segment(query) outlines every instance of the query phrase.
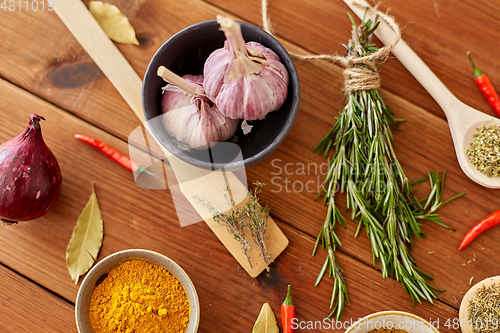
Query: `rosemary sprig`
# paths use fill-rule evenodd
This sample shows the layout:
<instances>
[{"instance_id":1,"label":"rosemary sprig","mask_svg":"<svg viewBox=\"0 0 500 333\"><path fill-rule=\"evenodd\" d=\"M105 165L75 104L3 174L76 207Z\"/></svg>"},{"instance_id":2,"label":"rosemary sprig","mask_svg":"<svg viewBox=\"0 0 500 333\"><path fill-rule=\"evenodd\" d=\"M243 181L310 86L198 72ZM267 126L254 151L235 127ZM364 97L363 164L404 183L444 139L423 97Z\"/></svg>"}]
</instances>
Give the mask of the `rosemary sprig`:
<instances>
[{"instance_id":1,"label":"rosemary sprig","mask_svg":"<svg viewBox=\"0 0 500 333\"><path fill-rule=\"evenodd\" d=\"M345 219L340 213L335 201L335 194L339 191L346 194L347 200L346 210L351 210L351 220L358 222L357 236L364 227L371 244L374 265L377 259L381 261L381 271L383 278L391 277L401 282L407 293L411 295L412 301L420 303L422 299L433 303L435 289L427 281L433 278L417 268L415 261L410 253L415 238L426 237L420 225L424 219L448 228L434 212L444 204L463 194L454 197L445 202L440 202L444 184L444 173L441 181L438 173L429 172L431 192L427 198L420 200L416 198L409 182L400 165L394 152L391 127L397 128L397 121L376 89L348 91L347 102L332 129L314 150L326 157L332 151L336 152L331 160L322 190L318 196L324 194L324 204L328 206L326 218L321 228L313 252L314 256L321 241L321 246L329 252L315 284L320 282L328 269L334 280L331 304L332 314L339 320L348 297L346 285L343 276L343 272L333 254L341 244L335 230L337 224L345 226ZM360 26L356 26L351 16L353 24L353 35L347 47L347 56L365 57L379 50L368 40L378 25L364 19ZM365 63L356 65L370 69Z\"/></svg>"}]
</instances>

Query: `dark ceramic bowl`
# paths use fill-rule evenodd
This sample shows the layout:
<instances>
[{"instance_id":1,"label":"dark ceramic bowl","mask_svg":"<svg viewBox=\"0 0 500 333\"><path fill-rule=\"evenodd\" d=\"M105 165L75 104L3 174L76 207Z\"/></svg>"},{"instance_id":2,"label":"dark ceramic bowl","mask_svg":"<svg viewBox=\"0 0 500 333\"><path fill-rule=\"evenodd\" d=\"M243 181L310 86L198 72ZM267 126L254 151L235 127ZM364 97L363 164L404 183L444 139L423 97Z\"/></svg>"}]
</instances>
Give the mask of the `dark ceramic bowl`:
<instances>
[{"instance_id":1,"label":"dark ceramic bowl","mask_svg":"<svg viewBox=\"0 0 500 333\"><path fill-rule=\"evenodd\" d=\"M283 46L272 36L256 26L239 21L245 41L255 41L260 43L276 52L287 69L289 76L288 97L280 109L269 113L263 120L249 122L253 127L249 134L243 135L240 125L235 134L237 138L237 146L229 143L217 144L210 150L188 151L180 149L163 127L161 105L162 92L161 88L167 84L156 74L159 66L164 66L181 76L187 74L202 75L205 61L214 50L223 47L225 39L224 33L219 30L219 24L213 20L193 25L177 33L161 46L152 58L144 76L142 93L144 113L149 126L160 143L173 154L189 164L202 168L215 170L223 168L227 170L235 170L250 166L262 160L273 152L285 138L292 126L299 108L300 90L298 75L292 59Z\"/></svg>"}]
</instances>

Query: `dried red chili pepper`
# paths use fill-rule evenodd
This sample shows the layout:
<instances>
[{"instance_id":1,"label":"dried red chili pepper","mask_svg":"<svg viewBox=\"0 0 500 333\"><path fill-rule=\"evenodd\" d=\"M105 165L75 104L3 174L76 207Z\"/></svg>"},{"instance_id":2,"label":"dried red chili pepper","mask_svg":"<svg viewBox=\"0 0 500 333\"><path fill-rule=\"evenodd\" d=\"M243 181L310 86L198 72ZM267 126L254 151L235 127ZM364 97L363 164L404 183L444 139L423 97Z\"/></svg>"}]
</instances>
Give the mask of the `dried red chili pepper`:
<instances>
[{"instance_id":1,"label":"dried red chili pepper","mask_svg":"<svg viewBox=\"0 0 500 333\"><path fill-rule=\"evenodd\" d=\"M295 307L291 297L291 285L288 285L287 294L287 295L281 307L281 317L283 329L283 333L292 333L293 331L292 325L292 321L295 317Z\"/></svg>"},{"instance_id":2,"label":"dried red chili pepper","mask_svg":"<svg viewBox=\"0 0 500 333\"><path fill-rule=\"evenodd\" d=\"M458 250L461 250L468 246L475 238L483 232L487 230L500 224L500 210L499 210L489 215L478 223L466 234L459 247Z\"/></svg>"},{"instance_id":3,"label":"dried red chili pepper","mask_svg":"<svg viewBox=\"0 0 500 333\"><path fill-rule=\"evenodd\" d=\"M74 137L79 140L86 143L95 148L111 159L124 167L130 171L140 173L145 173L153 176L158 177L157 175L149 171L142 166L138 163L125 156L110 146L98 140L91 137L79 134L75 134Z\"/></svg>"},{"instance_id":4,"label":"dried red chili pepper","mask_svg":"<svg viewBox=\"0 0 500 333\"><path fill-rule=\"evenodd\" d=\"M474 72L475 81L477 85L483 94L486 98L488 102L498 116L500 117L500 99L491 82L487 76L475 66L468 51L467 53L469 60Z\"/></svg>"}]
</instances>

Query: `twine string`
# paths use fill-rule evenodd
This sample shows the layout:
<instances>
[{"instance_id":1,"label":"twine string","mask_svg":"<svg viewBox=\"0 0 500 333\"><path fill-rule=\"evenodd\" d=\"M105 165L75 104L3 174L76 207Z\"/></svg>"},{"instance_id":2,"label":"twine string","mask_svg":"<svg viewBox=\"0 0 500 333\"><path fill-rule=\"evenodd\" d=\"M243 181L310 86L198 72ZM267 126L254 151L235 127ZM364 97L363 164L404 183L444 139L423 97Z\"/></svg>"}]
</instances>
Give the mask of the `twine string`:
<instances>
[{"instance_id":1,"label":"twine string","mask_svg":"<svg viewBox=\"0 0 500 333\"><path fill-rule=\"evenodd\" d=\"M263 28L265 31L271 35L273 35L271 28L270 17L269 19L268 12L268 1L266 0L262 0L262 12Z\"/></svg>"},{"instance_id":2,"label":"twine string","mask_svg":"<svg viewBox=\"0 0 500 333\"><path fill-rule=\"evenodd\" d=\"M376 18L379 17L386 22L396 35L396 39L392 44L382 47L378 51L362 57L350 55L344 56L333 54L303 55L289 52L292 57L299 60L325 60L334 63L339 63L344 69L343 73L344 79L344 92L376 89L380 87L380 77L375 63L377 60L384 61L388 58L391 51L401 38L401 32L399 27L392 16L380 11L375 7L367 7L375 12ZM262 0L262 11L263 29L273 36L269 15L268 17L268 0ZM357 34L356 28L353 26L353 39Z\"/></svg>"}]
</instances>

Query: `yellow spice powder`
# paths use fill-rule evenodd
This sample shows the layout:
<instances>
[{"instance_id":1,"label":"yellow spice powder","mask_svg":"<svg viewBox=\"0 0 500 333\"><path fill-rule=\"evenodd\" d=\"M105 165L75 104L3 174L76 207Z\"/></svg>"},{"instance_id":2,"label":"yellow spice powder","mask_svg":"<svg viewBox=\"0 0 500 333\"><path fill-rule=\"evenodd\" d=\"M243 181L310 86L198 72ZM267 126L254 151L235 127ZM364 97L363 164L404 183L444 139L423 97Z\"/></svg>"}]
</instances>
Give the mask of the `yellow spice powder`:
<instances>
[{"instance_id":1,"label":"yellow spice powder","mask_svg":"<svg viewBox=\"0 0 500 333\"><path fill-rule=\"evenodd\" d=\"M90 321L95 333L138 333L142 332L155 333L184 333L187 327L190 314L190 304L183 286L172 274L162 267L142 260L130 260L121 264L110 271L105 279L95 288L91 297L89 311Z\"/></svg>"}]
</instances>

